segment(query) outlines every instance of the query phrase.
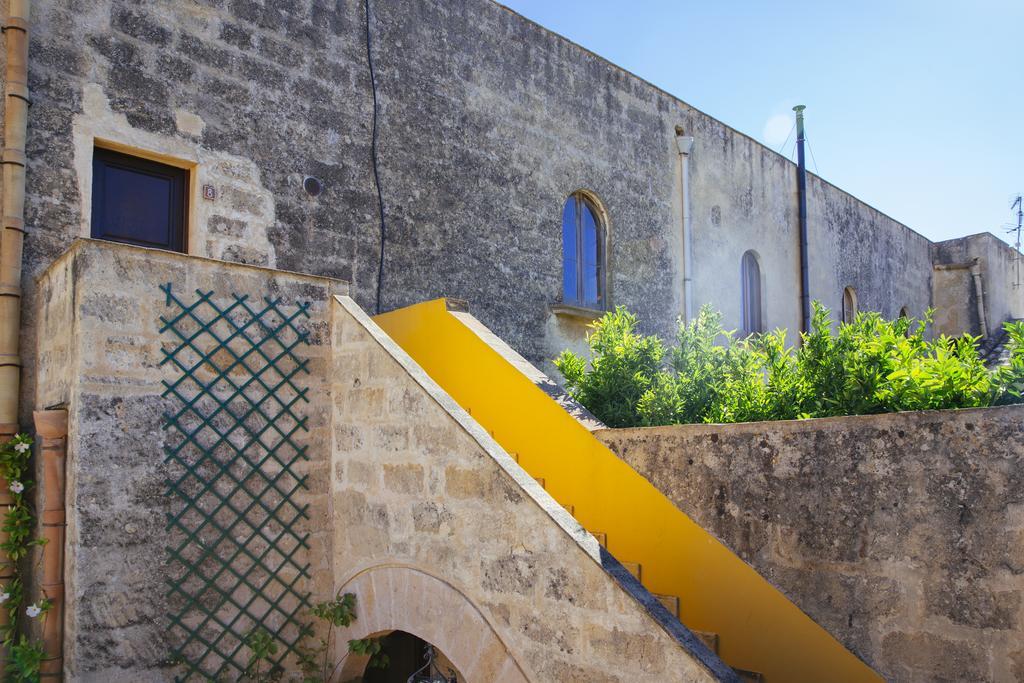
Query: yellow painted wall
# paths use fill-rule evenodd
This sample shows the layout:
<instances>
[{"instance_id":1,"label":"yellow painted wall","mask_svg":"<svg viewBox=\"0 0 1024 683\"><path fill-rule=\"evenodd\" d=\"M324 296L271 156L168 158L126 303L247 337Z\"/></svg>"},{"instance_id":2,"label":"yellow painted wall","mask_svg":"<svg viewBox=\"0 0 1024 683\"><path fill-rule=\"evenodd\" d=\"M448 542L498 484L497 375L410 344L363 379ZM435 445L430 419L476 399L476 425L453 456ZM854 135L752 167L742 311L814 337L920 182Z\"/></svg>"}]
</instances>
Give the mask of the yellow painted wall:
<instances>
[{"instance_id":1,"label":"yellow painted wall","mask_svg":"<svg viewBox=\"0 0 1024 683\"><path fill-rule=\"evenodd\" d=\"M622 562L641 562L643 583L651 592L680 596L681 621L693 630L719 633L721 659L731 666L763 673L768 683L877 681L881 678L810 619L750 567L681 512L651 484L607 449L567 412L448 310L444 300L434 300L375 317L375 321L509 452L518 455L520 465L532 476L544 479L547 491L563 505L573 505L575 517L591 532L606 532L609 551Z\"/></svg>"}]
</instances>

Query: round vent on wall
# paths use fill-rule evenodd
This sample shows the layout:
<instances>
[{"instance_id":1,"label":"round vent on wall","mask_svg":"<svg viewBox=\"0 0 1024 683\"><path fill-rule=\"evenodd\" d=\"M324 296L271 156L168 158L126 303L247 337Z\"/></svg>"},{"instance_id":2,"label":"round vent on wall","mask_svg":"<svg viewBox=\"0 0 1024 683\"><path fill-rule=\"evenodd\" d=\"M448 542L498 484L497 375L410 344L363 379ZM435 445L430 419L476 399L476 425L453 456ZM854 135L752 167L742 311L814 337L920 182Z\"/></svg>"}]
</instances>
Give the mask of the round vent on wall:
<instances>
[{"instance_id":1,"label":"round vent on wall","mask_svg":"<svg viewBox=\"0 0 1024 683\"><path fill-rule=\"evenodd\" d=\"M320 195L324 188L323 183L320 179L310 176L306 176L303 180L303 188L307 194L312 197L316 197Z\"/></svg>"}]
</instances>

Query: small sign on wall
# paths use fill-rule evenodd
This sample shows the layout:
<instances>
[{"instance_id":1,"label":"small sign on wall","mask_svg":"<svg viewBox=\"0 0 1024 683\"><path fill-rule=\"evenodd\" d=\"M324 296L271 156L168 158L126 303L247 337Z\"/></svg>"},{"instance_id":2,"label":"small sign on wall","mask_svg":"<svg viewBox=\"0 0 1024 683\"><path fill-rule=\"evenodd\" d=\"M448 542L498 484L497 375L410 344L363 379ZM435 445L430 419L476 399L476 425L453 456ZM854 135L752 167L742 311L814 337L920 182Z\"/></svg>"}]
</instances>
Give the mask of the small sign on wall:
<instances>
[{"instance_id":1,"label":"small sign on wall","mask_svg":"<svg viewBox=\"0 0 1024 683\"><path fill-rule=\"evenodd\" d=\"M215 200L217 194L216 189L213 185L209 184L203 184L203 199L212 201Z\"/></svg>"}]
</instances>

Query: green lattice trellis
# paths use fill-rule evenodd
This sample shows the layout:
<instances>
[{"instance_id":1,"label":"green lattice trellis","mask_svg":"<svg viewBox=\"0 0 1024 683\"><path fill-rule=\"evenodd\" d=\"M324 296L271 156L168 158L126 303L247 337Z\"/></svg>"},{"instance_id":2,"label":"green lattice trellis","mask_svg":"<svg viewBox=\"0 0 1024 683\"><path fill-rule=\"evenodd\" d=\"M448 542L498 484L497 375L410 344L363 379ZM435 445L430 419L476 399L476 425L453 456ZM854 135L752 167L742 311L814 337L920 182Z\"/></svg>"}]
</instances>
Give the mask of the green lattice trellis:
<instances>
[{"instance_id":1,"label":"green lattice trellis","mask_svg":"<svg viewBox=\"0 0 1024 683\"><path fill-rule=\"evenodd\" d=\"M248 296L232 294L230 300L218 305L211 292L196 291L196 300L186 303L176 296L170 283L161 286L171 314L161 317L161 333L172 338L164 344L162 365L171 365L179 374L171 381L164 380L164 396L174 402L174 410L165 414L165 427L169 432L165 462L171 470L167 493L175 502L166 523L173 540L167 548L170 570L168 597L172 658L187 668L177 680L237 678L247 667L249 652L244 638L256 628L263 628L279 641L277 664L294 652L308 628L298 616L309 607L309 593L302 588L309 577L308 534L300 528L309 506L295 501L297 492L307 488L306 476L293 469L300 460L308 460L307 447L296 442L298 433L308 431L307 418L296 409L309 400L299 377L309 373L308 359L299 356L309 334L301 325L309 316L307 302L285 307L279 298L265 298L261 305L251 305Z\"/></svg>"}]
</instances>

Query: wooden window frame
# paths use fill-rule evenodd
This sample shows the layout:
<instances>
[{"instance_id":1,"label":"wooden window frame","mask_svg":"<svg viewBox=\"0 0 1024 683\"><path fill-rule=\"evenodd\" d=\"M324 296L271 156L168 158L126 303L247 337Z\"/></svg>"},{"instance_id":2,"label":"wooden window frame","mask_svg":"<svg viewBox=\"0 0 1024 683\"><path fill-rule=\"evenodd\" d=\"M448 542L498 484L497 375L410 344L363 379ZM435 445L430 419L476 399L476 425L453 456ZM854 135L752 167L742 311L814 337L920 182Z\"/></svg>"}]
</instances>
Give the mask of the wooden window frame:
<instances>
[{"instance_id":1,"label":"wooden window frame","mask_svg":"<svg viewBox=\"0 0 1024 683\"><path fill-rule=\"evenodd\" d=\"M576 239L576 265L575 272L577 297L572 300L565 299L564 285L561 298L564 304L584 310L608 311L608 293L607 280L608 264L606 239L607 235L605 214L596 200L583 191L576 191L569 196L563 204L563 215L566 202L575 201L574 224ZM594 216L596 233L595 237L598 251L597 258L599 272L596 285L598 302L585 302L585 271L583 255L584 247L584 222L582 209L585 205ZM564 259L564 244L563 247L563 282L566 265ZM563 223L562 235L565 227Z\"/></svg>"},{"instance_id":2,"label":"wooden window frame","mask_svg":"<svg viewBox=\"0 0 1024 683\"><path fill-rule=\"evenodd\" d=\"M163 249L180 253L187 253L188 242L189 200L191 175L189 169L163 163L143 157L98 146L93 150L92 171L92 201L90 234L93 238L151 248ZM106 180L103 168L110 166L163 178L170 180L173 194L168 219L171 233L166 243L156 243L104 235L102 223L105 208L104 184Z\"/></svg>"}]
</instances>

